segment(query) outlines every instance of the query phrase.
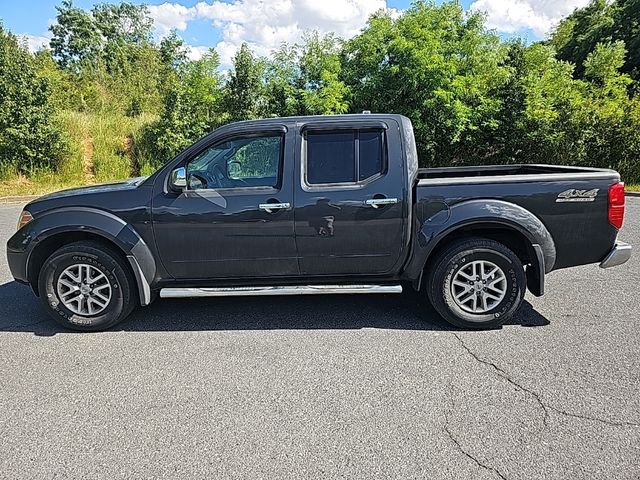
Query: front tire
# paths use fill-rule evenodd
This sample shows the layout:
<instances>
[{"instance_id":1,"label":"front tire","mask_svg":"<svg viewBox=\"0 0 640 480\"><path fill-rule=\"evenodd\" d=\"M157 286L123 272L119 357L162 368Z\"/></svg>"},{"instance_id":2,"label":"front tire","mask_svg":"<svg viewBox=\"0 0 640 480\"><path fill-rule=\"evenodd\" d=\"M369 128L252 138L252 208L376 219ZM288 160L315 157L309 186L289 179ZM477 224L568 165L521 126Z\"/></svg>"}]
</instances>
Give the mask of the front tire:
<instances>
[{"instance_id":1,"label":"front tire","mask_svg":"<svg viewBox=\"0 0 640 480\"><path fill-rule=\"evenodd\" d=\"M460 328L473 329L481 329L496 328L512 318L522 303L526 289L526 279L522 263L514 253L504 245L493 240L478 238L458 240L440 253L432 265L427 286L428 297L436 311L449 323Z\"/></svg>"},{"instance_id":2,"label":"front tire","mask_svg":"<svg viewBox=\"0 0 640 480\"><path fill-rule=\"evenodd\" d=\"M136 295L134 288L135 282L124 260L112 248L93 242L83 241L70 244L55 251L43 264L38 278L40 297L46 310L58 323L67 328L82 331L96 331L108 329L126 318L134 308Z\"/></svg>"}]
</instances>

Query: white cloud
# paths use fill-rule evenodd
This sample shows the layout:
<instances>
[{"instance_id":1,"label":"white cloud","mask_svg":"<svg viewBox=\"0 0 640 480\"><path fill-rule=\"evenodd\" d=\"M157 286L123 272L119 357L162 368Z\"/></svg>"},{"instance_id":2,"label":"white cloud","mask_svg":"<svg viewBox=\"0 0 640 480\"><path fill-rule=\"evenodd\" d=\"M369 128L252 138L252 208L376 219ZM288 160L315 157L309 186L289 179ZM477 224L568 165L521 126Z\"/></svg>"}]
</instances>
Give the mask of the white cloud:
<instances>
[{"instance_id":1,"label":"white cloud","mask_svg":"<svg viewBox=\"0 0 640 480\"><path fill-rule=\"evenodd\" d=\"M25 42L30 52L34 53L35 52L44 48L48 48L51 37L51 35L44 35L40 36L28 34L18 34L16 35L20 40Z\"/></svg>"},{"instance_id":2,"label":"white cloud","mask_svg":"<svg viewBox=\"0 0 640 480\"><path fill-rule=\"evenodd\" d=\"M157 33L161 36L168 34L173 29L181 31L186 30L188 21L194 18L196 12L192 9L176 3L164 3L160 5L150 5L147 7L150 15L154 21Z\"/></svg>"},{"instance_id":3,"label":"white cloud","mask_svg":"<svg viewBox=\"0 0 640 480\"><path fill-rule=\"evenodd\" d=\"M190 8L174 3L166 3L148 7L159 35L164 35L173 28L182 31L187 29L189 20L202 19L211 21L212 27L220 31L222 38L215 47L219 54L222 66L228 66L236 51L243 42L247 42L258 55L268 55L284 42L292 43L300 40L305 31L316 30L322 33L335 32L339 37L348 38L354 36L365 24L369 16L380 9L387 8L386 0L241 0L224 1L216 0L210 3L202 1Z\"/></svg>"},{"instance_id":4,"label":"white cloud","mask_svg":"<svg viewBox=\"0 0 640 480\"><path fill-rule=\"evenodd\" d=\"M198 60L202 58L209 51L210 47L204 46L187 46L187 58L190 60Z\"/></svg>"},{"instance_id":5,"label":"white cloud","mask_svg":"<svg viewBox=\"0 0 640 480\"><path fill-rule=\"evenodd\" d=\"M574 9L582 7L588 4L590 0L476 0L470 5L470 10L486 12L487 16L487 26L500 32L511 33L529 29L539 36L543 36L556 26L561 19L571 13Z\"/></svg>"}]
</instances>

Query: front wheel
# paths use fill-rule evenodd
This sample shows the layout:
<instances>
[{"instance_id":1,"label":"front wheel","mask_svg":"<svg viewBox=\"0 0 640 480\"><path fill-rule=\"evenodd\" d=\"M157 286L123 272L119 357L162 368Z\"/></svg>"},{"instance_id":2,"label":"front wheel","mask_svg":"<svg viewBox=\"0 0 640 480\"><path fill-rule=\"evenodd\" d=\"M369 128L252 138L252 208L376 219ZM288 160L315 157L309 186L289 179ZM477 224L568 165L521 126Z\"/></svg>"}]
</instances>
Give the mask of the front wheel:
<instances>
[{"instance_id":1,"label":"front wheel","mask_svg":"<svg viewBox=\"0 0 640 480\"><path fill-rule=\"evenodd\" d=\"M489 239L473 238L456 241L444 250L436 259L429 274L427 290L430 301L438 313L450 324L463 328L482 329L498 327L510 319L519 308L523 300L526 288L526 279L522 263L516 255L503 244Z\"/></svg>"},{"instance_id":2,"label":"front wheel","mask_svg":"<svg viewBox=\"0 0 640 480\"><path fill-rule=\"evenodd\" d=\"M135 304L134 280L121 256L106 246L92 242L77 242L57 250L44 262L39 275L39 288L40 296L49 314L59 323L67 328L84 331L95 331L107 329L121 321L132 312Z\"/></svg>"}]
</instances>

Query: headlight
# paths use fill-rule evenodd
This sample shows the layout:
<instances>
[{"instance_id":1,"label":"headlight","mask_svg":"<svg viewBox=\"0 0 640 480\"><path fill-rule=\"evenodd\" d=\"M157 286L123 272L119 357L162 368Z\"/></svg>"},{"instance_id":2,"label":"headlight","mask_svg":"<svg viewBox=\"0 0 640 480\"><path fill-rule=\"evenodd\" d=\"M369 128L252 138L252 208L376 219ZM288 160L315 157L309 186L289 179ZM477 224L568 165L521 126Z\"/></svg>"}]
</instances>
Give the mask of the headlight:
<instances>
[{"instance_id":1,"label":"headlight","mask_svg":"<svg viewBox=\"0 0 640 480\"><path fill-rule=\"evenodd\" d=\"M33 220L33 218L30 212L26 210L23 210L20 215L18 222L17 229L19 230Z\"/></svg>"}]
</instances>

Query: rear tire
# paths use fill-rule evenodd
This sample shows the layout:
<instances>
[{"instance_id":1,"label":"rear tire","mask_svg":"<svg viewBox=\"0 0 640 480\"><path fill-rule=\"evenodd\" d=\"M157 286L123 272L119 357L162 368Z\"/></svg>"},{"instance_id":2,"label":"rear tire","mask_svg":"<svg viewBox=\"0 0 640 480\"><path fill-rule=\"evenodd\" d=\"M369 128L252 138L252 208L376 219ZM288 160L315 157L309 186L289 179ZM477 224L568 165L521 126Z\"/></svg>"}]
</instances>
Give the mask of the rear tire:
<instances>
[{"instance_id":1,"label":"rear tire","mask_svg":"<svg viewBox=\"0 0 640 480\"><path fill-rule=\"evenodd\" d=\"M38 279L40 297L48 313L60 324L66 328L82 331L97 331L110 328L125 319L131 312L136 304L135 281L126 264L119 254L107 246L95 242L83 241L73 243L54 252L43 264Z\"/></svg>"},{"instance_id":2,"label":"rear tire","mask_svg":"<svg viewBox=\"0 0 640 480\"><path fill-rule=\"evenodd\" d=\"M513 317L522 303L526 289L526 278L522 263L514 253L504 245L493 240L478 238L471 238L454 242L437 256L428 275L427 294L435 310L450 324L464 329L487 329L499 327Z\"/></svg>"}]
</instances>

